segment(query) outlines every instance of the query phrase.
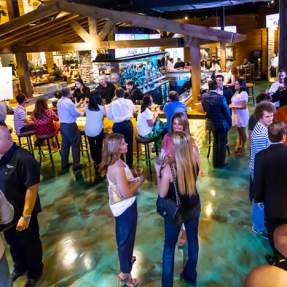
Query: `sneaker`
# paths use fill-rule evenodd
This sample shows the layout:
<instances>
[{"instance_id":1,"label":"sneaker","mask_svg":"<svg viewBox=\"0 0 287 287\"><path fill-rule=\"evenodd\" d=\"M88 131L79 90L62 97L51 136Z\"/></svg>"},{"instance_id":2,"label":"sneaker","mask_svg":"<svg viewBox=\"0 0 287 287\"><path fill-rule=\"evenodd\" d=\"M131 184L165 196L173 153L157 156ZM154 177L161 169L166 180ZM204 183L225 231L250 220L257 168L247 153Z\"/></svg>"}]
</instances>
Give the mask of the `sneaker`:
<instances>
[{"instance_id":1,"label":"sneaker","mask_svg":"<svg viewBox=\"0 0 287 287\"><path fill-rule=\"evenodd\" d=\"M257 231L252 225L252 232L253 232L258 235L264 239L268 240L268 238L269 240L268 235L266 231Z\"/></svg>"}]
</instances>

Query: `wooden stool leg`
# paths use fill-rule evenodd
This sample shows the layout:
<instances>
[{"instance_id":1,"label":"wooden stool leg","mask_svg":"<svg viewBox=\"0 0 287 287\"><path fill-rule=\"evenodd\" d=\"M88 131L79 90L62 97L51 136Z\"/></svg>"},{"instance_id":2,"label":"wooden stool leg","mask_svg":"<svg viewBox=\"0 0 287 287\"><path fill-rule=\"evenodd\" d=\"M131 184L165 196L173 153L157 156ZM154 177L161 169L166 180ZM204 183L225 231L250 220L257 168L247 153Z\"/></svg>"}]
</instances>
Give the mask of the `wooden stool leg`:
<instances>
[{"instance_id":1,"label":"wooden stool leg","mask_svg":"<svg viewBox=\"0 0 287 287\"><path fill-rule=\"evenodd\" d=\"M88 143L86 135L84 135L84 139L86 148L87 158L88 156L88 160L90 163L90 157Z\"/></svg>"},{"instance_id":2,"label":"wooden stool leg","mask_svg":"<svg viewBox=\"0 0 287 287\"><path fill-rule=\"evenodd\" d=\"M209 159L211 148L211 130L208 130L208 147L207 158Z\"/></svg>"},{"instance_id":3,"label":"wooden stool leg","mask_svg":"<svg viewBox=\"0 0 287 287\"><path fill-rule=\"evenodd\" d=\"M39 156L39 160L40 166L41 168L42 159L42 155L41 144L38 140L38 146Z\"/></svg>"},{"instance_id":4,"label":"wooden stool leg","mask_svg":"<svg viewBox=\"0 0 287 287\"><path fill-rule=\"evenodd\" d=\"M21 139L22 138L18 137L19 146L22 147Z\"/></svg>"},{"instance_id":5,"label":"wooden stool leg","mask_svg":"<svg viewBox=\"0 0 287 287\"><path fill-rule=\"evenodd\" d=\"M82 156L84 155L83 146L82 139L82 135L80 135L80 148Z\"/></svg>"},{"instance_id":6,"label":"wooden stool leg","mask_svg":"<svg viewBox=\"0 0 287 287\"><path fill-rule=\"evenodd\" d=\"M58 150L61 156L61 150L59 142L58 137L59 136L55 135L56 142L58 149Z\"/></svg>"},{"instance_id":7,"label":"wooden stool leg","mask_svg":"<svg viewBox=\"0 0 287 287\"><path fill-rule=\"evenodd\" d=\"M30 151L33 155L34 157L34 151L33 147L32 136L28 136L27 140L28 142L29 149Z\"/></svg>"},{"instance_id":8,"label":"wooden stool leg","mask_svg":"<svg viewBox=\"0 0 287 287\"><path fill-rule=\"evenodd\" d=\"M148 163L150 175L150 179L152 180L152 175L151 162L150 151L149 144L147 144L147 149Z\"/></svg>"},{"instance_id":9,"label":"wooden stool leg","mask_svg":"<svg viewBox=\"0 0 287 287\"><path fill-rule=\"evenodd\" d=\"M52 166L54 166L53 156L52 155L52 151L50 143L50 139L48 137L47 142L48 148L50 160L51 160Z\"/></svg>"},{"instance_id":10,"label":"wooden stool leg","mask_svg":"<svg viewBox=\"0 0 287 287\"><path fill-rule=\"evenodd\" d=\"M144 144L145 153L145 157L146 165L148 165L148 161L147 148L147 144Z\"/></svg>"}]
</instances>

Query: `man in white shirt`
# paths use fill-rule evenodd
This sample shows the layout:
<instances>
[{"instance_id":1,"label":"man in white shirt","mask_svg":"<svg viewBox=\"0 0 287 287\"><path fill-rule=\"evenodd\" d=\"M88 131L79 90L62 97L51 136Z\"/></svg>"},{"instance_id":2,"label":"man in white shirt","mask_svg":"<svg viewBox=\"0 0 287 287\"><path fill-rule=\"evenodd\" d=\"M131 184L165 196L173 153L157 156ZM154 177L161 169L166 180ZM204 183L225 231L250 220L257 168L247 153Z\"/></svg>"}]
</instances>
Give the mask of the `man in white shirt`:
<instances>
[{"instance_id":1,"label":"man in white shirt","mask_svg":"<svg viewBox=\"0 0 287 287\"><path fill-rule=\"evenodd\" d=\"M286 72L282 70L280 72L279 70L278 77L278 81L274 82L271 86L269 90L269 94L271 94L271 95L278 91L278 90L280 87L284 88L284 80L286 77Z\"/></svg>"},{"instance_id":2,"label":"man in white shirt","mask_svg":"<svg viewBox=\"0 0 287 287\"><path fill-rule=\"evenodd\" d=\"M109 105L107 113L107 117L114 122L112 129L114 133L118 133L124 135L126 143L128 144L128 150L126 156L126 161L129 167L131 168L133 164L133 129L132 125L131 120L136 109L132 101L124 98L125 92L122 88L118 88L115 92L116 99Z\"/></svg>"},{"instance_id":3,"label":"man in white shirt","mask_svg":"<svg viewBox=\"0 0 287 287\"><path fill-rule=\"evenodd\" d=\"M174 59L173 58L169 58L169 60L167 62L167 71L173 71L174 69Z\"/></svg>"},{"instance_id":4,"label":"man in white shirt","mask_svg":"<svg viewBox=\"0 0 287 287\"><path fill-rule=\"evenodd\" d=\"M62 139L61 154L61 162L62 170L65 171L69 168L69 161L68 163L70 148L72 148L73 166L74 172L84 167L80 163L80 133L76 123L77 118L84 114L78 110L75 104L71 101L72 94L70 89L65 89L61 98L57 103L57 109L60 122L60 130Z\"/></svg>"},{"instance_id":5,"label":"man in white shirt","mask_svg":"<svg viewBox=\"0 0 287 287\"><path fill-rule=\"evenodd\" d=\"M9 270L5 254L5 249L4 244L1 233L0 235L0 287L11 287L12 285L11 279L10 277ZM0 190L0 223L2 226L9 223L13 220L14 214L14 209L12 205L8 202L4 194Z\"/></svg>"}]
</instances>

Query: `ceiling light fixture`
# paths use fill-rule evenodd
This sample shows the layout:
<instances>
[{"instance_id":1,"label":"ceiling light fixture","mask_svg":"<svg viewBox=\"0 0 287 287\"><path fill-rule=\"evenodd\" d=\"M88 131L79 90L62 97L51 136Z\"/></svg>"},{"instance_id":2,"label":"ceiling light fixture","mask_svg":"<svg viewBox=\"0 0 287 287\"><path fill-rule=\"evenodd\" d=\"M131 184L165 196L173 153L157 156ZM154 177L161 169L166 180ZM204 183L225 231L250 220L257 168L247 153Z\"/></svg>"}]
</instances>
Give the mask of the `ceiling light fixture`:
<instances>
[{"instance_id":1,"label":"ceiling light fixture","mask_svg":"<svg viewBox=\"0 0 287 287\"><path fill-rule=\"evenodd\" d=\"M187 20L188 20L188 16L185 16L184 19Z\"/></svg>"}]
</instances>

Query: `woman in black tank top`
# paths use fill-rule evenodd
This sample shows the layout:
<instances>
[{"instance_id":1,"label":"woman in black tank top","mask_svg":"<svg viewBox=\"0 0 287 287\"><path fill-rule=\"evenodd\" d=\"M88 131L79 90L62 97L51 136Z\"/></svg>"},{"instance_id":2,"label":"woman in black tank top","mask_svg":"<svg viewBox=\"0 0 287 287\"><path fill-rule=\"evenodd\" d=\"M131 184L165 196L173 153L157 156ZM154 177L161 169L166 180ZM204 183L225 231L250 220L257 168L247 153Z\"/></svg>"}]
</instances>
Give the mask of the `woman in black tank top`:
<instances>
[{"instance_id":1,"label":"woman in black tank top","mask_svg":"<svg viewBox=\"0 0 287 287\"><path fill-rule=\"evenodd\" d=\"M188 244L188 259L180 276L188 283L192 285L196 285L197 273L196 268L198 257L198 226L200 211L200 199L196 187L196 182L199 170L197 160L199 156L197 149L194 149L194 145L191 136L183 132L174 132L171 136L175 152L175 161L167 164L160 171L158 166L156 166L158 177L158 190L159 196L163 198L168 197L176 202L176 192L179 196L180 202L180 212L185 226ZM165 218L165 235L163 255L162 287L173 287L174 254L178 236L181 226L174 223Z\"/></svg>"}]
</instances>

